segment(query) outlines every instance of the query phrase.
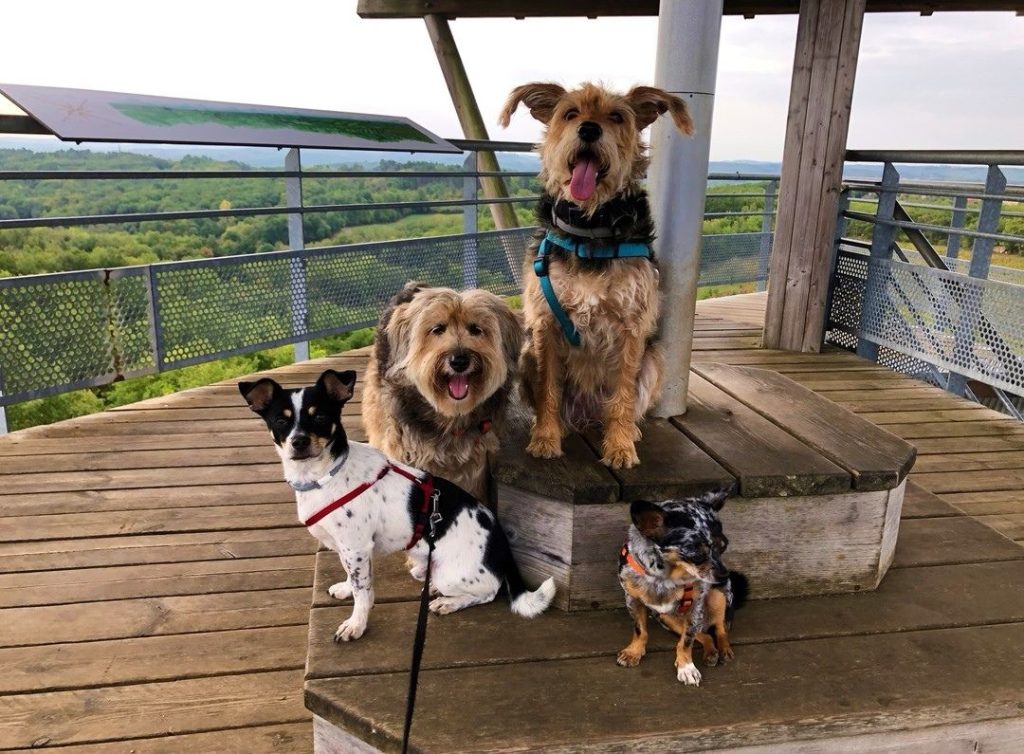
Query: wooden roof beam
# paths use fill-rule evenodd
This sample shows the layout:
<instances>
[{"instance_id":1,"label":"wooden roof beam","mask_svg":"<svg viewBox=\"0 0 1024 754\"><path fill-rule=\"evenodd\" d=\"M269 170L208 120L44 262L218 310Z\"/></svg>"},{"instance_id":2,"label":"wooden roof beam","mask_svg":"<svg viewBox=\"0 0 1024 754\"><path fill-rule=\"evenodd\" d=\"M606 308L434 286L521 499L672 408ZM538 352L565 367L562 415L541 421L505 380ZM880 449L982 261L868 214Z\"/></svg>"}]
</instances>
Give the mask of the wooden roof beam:
<instances>
[{"instance_id":1,"label":"wooden roof beam","mask_svg":"<svg viewBox=\"0 0 1024 754\"><path fill-rule=\"evenodd\" d=\"M363 18L418 18L433 14L447 18L498 18L555 17L658 16L660 0L588 0L584 3L573 0L359 0L357 12ZM939 11L1009 11L1024 15L1024 0L867 0L866 12L919 12L926 15ZM725 15L741 15L748 18L763 14L794 14L799 12L799 0L724 0Z\"/></svg>"}]
</instances>

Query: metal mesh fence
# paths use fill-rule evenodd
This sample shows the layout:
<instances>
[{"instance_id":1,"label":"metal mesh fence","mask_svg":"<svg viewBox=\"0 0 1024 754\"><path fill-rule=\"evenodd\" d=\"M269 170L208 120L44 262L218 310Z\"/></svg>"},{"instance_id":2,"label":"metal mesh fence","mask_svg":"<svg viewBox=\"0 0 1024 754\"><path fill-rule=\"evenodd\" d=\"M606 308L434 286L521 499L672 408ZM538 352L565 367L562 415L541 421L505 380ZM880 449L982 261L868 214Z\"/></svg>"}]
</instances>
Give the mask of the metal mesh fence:
<instances>
[{"instance_id":1,"label":"metal mesh fence","mask_svg":"<svg viewBox=\"0 0 1024 754\"><path fill-rule=\"evenodd\" d=\"M534 228L394 241L159 264L149 266L0 279L0 405L247 352L349 331L376 323L382 305L410 279L456 288L481 287L503 296L520 292L523 258ZM705 235L699 285L717 285L766 280L771 233Z\"/></svg>"},{"instance_id":2,"label":"metal mesh fence","mask_svg":"<svg viewBox=\"0 0 1024 754\"><path fill-rule=\"evenodd\" d=\"M767 281L768 263L773 237L773 233L738 233L730 234L704 235L702 244L699 285L704 286Z\"/></svg>"},{"instance_id":3,"label":"metal mesh fence","mask_svg":"<svg viewBox=\"0 0 1024 754\"><path fill-rule=\"evenodd\" d=\"M1024 389L1024 287L890 260L872 259L862 253L841 251L837 263L827 341L852 348L860 338L882 346L880 360L896 369L933 379L936 370L960 374L1021 395Z\"/></svg>"}]
</instances>

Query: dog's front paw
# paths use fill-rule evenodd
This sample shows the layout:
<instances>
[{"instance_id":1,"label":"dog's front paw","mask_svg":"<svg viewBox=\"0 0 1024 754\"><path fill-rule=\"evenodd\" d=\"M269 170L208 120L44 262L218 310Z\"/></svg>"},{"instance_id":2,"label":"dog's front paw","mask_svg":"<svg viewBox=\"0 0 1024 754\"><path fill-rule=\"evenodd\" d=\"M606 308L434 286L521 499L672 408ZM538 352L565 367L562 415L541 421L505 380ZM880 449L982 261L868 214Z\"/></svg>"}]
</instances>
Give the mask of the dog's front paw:
<instances>
[{"instance_id":1,"label":"dog's front paw","mask_svg":"<svg viewBox=\"0 0 1024 754\"><path fill-rule=\"evenodd\" d=\"M735 656L733 649L730 647L725 647L721 652L721 662L725 663L729 662L733 660Z\"/></svg>"},{"instance_id":2,"label":"dog's front paw","mask_svg":"<svg viewBox=\"0 0 1024 754\"><path fill-rule=\"evenodd\" d=\"M340 625L334 635L334 642L343 642L354 641L360 638L364 633L366 629L366 621L358 621L353 618L349 618Z\"/></svg>"},{"instance_id":3,"label":"dog's front paw","mask_svg":"<svg viewBox=\"0 0 1024 754\"><path fill-rule=\"evenodd\" d=\"M340 600L348 599L352 597L352 591L351 584L347 581L345 581L336 583L329 587L328 591L331 597Z\"/></svg>"},{"instance_id":4,"label":"dog's front paw","mask_svg":"<svg viewBox=\"0 0 1024 754\"><path fill-rule=\"evenodd\" d=\"M561 446L561 441L559 437L533 436L526 448L527 452L532 456L538 458L551 459L561 457L563 454Z\"/></svg>"},{"instance_id":5,"label":"dog's front paw","mask_svg":"<svg viewBox=\"0 0 1024 754\"><path fill-rule=\"evenodd\" d=\"M601 462L607 466L614 469L631 468L635 466L640 462L634 446L630 444L622 447L606 447Z\"/></svg>"},{"instance_id":6,"label":"dog's front paw","mask_svg":"<svg viewBox=\"0 0 1024 754\"><path fill-rule=\"evenodd\" d=\"M717 652L712 652L704 654L704 661L705 665L709 667L713 667L719 664L720 658L720 654Z\"/></svg>"},{"instance_id":7,"label":"dog's front paw","mask_svg":"<svg viewBox=\"0 0 1024 754\"><path fill-rule=\"evenodd\" d=\"M687 685L699 686L701 679L701 673L692 662L691 662L677 668L677 680Z\"/></svg>"},{"instance_id":8,"label":"dog's front paw","mask_svg":"<svg viewBox=\"0 0 1024 754\"><path fill-rule=\"evenodd\" d=\"M623 667L636 667L644 656L646 652L642 649L634 649L629 645L618 653L617 660L617 664Z\"/></svg>"}]
</instances>

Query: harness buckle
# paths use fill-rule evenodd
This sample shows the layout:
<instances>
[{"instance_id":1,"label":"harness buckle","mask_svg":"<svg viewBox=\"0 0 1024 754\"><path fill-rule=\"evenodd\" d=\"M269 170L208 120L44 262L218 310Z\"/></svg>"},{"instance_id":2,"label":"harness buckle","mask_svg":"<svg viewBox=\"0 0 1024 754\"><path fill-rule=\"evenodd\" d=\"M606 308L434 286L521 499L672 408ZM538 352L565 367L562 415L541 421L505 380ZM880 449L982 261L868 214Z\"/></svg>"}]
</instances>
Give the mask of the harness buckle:
<instances>
[{"instance_id":1,"label":"harness buckle","mask_svg":"<svg viewBox=\"0 0 1024 754\"><path fill-rule=\"evenodd\" d=\"M539 277L548 277L550 258L547 254L539 254L533 261L533 267L535 274Z\"/></svg>"}]
</instances>

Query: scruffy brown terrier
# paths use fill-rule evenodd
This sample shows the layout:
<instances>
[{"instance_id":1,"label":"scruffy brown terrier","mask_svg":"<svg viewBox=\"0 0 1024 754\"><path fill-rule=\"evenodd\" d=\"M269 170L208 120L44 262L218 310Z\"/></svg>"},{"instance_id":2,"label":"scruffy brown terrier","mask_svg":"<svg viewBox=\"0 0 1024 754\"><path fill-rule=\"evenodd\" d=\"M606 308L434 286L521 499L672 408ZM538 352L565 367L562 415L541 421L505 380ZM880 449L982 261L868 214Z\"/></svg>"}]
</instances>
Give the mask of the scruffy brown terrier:
<instances>
[{"instance_id":1,"label":"scruffy brown terrier","mask_svg":"<svg viewBox=\"0 0 1024 754\"><path fill-rule=\"evenodd\" d=\"M517 359L523 343L522 327L505 302L492 293L478 289L459 292L411 281L390 301L379 322L373 351L368 365L362 412L369 442L390 457L450 480L483 501L488 502L488 455L497 451L507 400L515 381Z\"/></svg>"},{"instance_id":2,"label":"scruffy brown terrier","mask_svg":"<svg viewBox=\"0 0 1024 754\"><path fill-rule=\"evenodd\" d=\"M654 341L659 311L658 274L650 244L655 235L646 195L639 183L649 163L640 133L664 113L669 113L678 129L688 135L694 130L684 101L658 88L639 86L622 95L588 83L571 92L554 83L531 83L516 88L507 99L499 122L506 127L521 102L547 127L539 149L545 193L536 210L542 230L529 249L524 276L524 307L527 341L520 363L524 395L537 415L527 450L538 458L560 457L565 424L579 429L590 423L603 422L602 462L614 468L629 468L639 463L634 443L641 436L637 424L661 390L662 357Z\"/></svg>"}]
</instances>

